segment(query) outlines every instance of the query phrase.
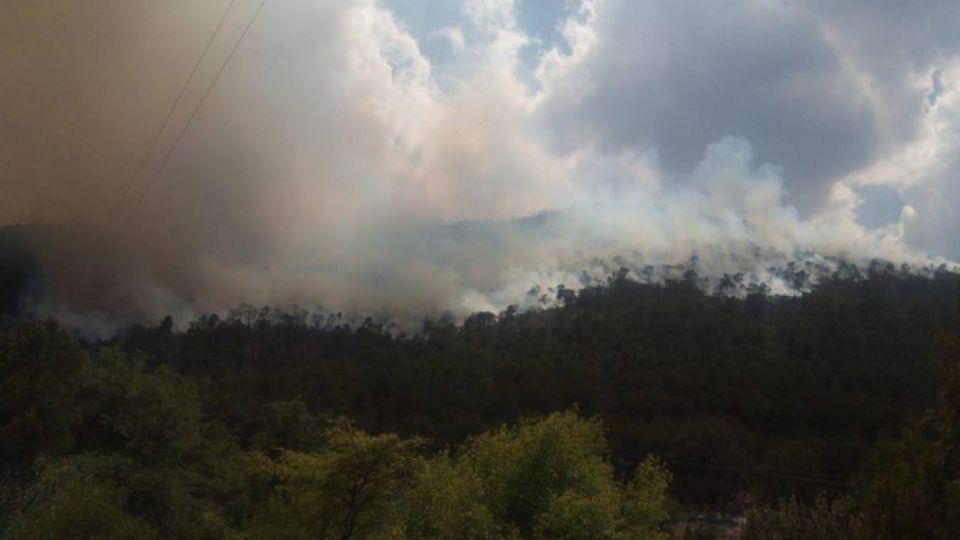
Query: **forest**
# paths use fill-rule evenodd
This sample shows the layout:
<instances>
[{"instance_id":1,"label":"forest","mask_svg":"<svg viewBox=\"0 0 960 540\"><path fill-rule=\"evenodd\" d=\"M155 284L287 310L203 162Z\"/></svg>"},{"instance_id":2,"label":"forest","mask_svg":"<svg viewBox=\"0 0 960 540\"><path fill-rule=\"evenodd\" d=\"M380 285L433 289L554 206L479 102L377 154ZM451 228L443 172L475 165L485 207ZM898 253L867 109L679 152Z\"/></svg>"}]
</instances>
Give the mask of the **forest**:
<instances>
[{"instance_id":1,"label":"forest","mask_svg":"<svg viewBox=\"0 0 960 540\"><path fill-rule=\"evenodd\" d=\"M480 539L835 538L956 538L960 532L960 275L942 268L924 275L880 264L821 277L802 294L774 295L761 285L734 294L720 286L707 293L693 271L659 284L634 280L626 269L579 291L557 288L555 307L473 314L459 324L440 316L411 331L374 318L355 320L336 313L241 306L224 315L130 326L109 340L86 340L51 320L7 319L0 335L0 538L471 538ZM703 515L728 516L729 525L690 524Z\"/></svg>"}]
</instances>

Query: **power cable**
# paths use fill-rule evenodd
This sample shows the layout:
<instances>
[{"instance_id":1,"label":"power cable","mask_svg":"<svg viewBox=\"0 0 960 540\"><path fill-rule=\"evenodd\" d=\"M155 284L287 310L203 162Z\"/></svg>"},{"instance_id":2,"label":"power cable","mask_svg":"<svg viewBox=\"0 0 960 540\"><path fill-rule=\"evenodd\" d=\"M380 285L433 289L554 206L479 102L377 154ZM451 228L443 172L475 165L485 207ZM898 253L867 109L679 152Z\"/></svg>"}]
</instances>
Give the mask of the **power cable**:
<instances>
[{"instance_id":1,"label":"power cable","mask_svg":"<svg viewBox=\"0 0 960 540\"><path fill-rule=\"evenodd\" d=\"M261 0L260 4L231 50L210 84L193 110L189 118L177 135L168 151L164 156L160 164L148 181L133 207L119 227L113 241L108 243L107 247L112 248L121 237L125 228L130 222L135 212L143 202L146 195L157 180L177 148L181 140L190 127L217 84L264 7L266 0Z\"/></svg>"},{"instance_id":2,"label":"power cable","mask_svg":"<svg viewBox=\"0 0 960 540\"><path fill-rule=\"evenodd\" d=\"M110 228L116 218L122 204L129 194L136 180L141 174L149 157L153 152L160 139L162 134L166 129L175 111L185 95L187 89L191 84L197 74L199 69L221 30L228 16L232 10L237 0L230 0L219 21L206 43L202 51L194 63L190 73L181 87L176 97L155 133L146 151L141 157L135 168L134 172L101 228L97 235L94 251L99 252L102 243L109 234Z\"/></svg>"}]
</instances>

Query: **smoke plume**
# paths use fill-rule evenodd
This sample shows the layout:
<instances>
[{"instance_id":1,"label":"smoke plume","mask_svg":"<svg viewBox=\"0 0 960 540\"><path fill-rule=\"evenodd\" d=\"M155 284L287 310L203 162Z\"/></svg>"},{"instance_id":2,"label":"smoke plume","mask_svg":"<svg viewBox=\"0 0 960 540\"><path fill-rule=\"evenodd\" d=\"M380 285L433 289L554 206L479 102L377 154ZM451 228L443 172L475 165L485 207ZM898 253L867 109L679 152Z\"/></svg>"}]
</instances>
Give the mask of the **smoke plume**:
<instances>
[{"instance_id":1,"label":"smoke plume","mask_svg":"<svg viewBox=\"0 0 960 540\"><path fill-rule=\"evenodd\" d=\"M859 263L878 258L923 265L960 257L956 236L960 145L960 15L953 1L906 8L895 1L868 13L853 4L748 0L696 4L587 0L550 3L479 0L440 3L429 13L404 1L269 0L231 56L260 1L237 0L137 178L132 175L228 4L229 0L8 0L0 8L0 225L42 225L25 242L43 272L43 291L32 298L31 310L118 321L222 310L241 303L308 306L405 318L441 311L497 310L524 299L531 288L589 283L611 269L691 261L703 275L758 271L793 260L835 257ZM871 209L864 187L887 190L896 208ZM887 223L861 219L872 211L895 217Z\"/></svg>"}]
</instances>

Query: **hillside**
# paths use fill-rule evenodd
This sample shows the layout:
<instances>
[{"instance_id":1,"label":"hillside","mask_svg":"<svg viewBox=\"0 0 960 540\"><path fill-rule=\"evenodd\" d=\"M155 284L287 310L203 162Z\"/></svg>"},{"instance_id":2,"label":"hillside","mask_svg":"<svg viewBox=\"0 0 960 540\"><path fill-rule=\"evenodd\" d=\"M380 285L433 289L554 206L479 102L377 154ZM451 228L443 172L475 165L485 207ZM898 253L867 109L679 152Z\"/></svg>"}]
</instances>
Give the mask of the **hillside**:
<instances>
[{"instance_id":1,"label":"hillside","mask_svg":"<svg viewBox=\"0 0 960 540\"><path fill-rule=\"evenodd\" d=\"M917 421L933 422L927 411L943 406L958 329L958 276L944 271L922 277L882 267L824 281L804 296L768 296L761 287L742 298L706 294L695 286L695 276L662 285L640 284L619 273L602 286L562 294L562 307L530 312L476 313L460 325L426 320L421 332L406 335L370 319L353 327L337 315L240 307L223 319L211 314L179 328L170 318L153 327L135 325L110 342L79 344L51 323L15 325L5 332L0 360L0 434L6 443L0 458L16 486L49 465L63 460L96 476L99 465L81 465L92 455L146 460L147 470L168 466L152 453L174 453L169 466L200 475L203 505L224 505L222 489L239 489L217 463L237 455L260 455L285 467L280 448L301 452L331 447L340 417L373 441L416 441L410 455L468 455L477 435L497 433L501 425L571 410L594 425L605 442L577 459L603 458L613 478L628 478L653 455L672 476L668 493L680 508L738 513L792 497L811 504L819 493L831 498L867 492L876 484L878 455ZM167 518L126 509L162 529ZM242 517L223 515L228 524L244 522Z\"/></svg>"}]
</instances>

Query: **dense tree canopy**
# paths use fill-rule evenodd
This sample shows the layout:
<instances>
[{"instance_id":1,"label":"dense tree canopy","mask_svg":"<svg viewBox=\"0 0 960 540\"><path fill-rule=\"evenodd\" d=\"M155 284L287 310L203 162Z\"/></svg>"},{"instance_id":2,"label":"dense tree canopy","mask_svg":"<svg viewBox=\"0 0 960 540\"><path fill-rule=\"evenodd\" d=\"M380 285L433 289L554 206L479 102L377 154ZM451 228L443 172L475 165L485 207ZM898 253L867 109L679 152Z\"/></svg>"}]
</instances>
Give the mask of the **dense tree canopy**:
<instances>
[{"instance_id":1,"label":"dense tree canopy","mask_svg":"<svg viewBox=\"0 0 960 540\"><path fill-rule=\"evenodd\" d=\"M639 284L621 271L602 286L555 290L562 305L548 309L474 314L458 326L443 319L426 321L421 331L408 333L373 319L347 322L341 315L240 307L225 317L206 315L180 329L169 317L155 327L133 326L109 342L81 342L52 322L12 323L0 335L0 531L13 538L93 537L114 538L654 538L667 534L666 524L679 509L751 510L744 535L791 538L787 530L842 537L948 538L960 529L960 458L957 276L943 271L924 278L882 266L825 279L801 296L772 296L760 286L736 295L702 292L694 274L666 284Z\"/></svg>"},{"instance_id":2,"label":"dense tree canopy","mask_svg":"<svg viewBox=\"0 0 960 540\"><path fill-rule=\"evenodd\" d=\"M168 324L152 328L133 327L119 343L127 353L145 352L154 364L169 366L208 387L206 409L248 444L267 404L299 396L310 410L349 416L366 430L427 437L434 444L454 443L524 415L543 414L577 405L587 414L600 414L608 428L616 465L626 468L651 452L663 456L676 474L675 493L683 501L712 505L741 500L740 491L772 499L798 492L810 495L848 483L878 436L893 434L902 420L935 404L938 384L932 358L936 336L958 328L956 275L943 272L925 278L880 266L868 271L849 269L820 283L810 294L772 297L759 288L741 297L705 293L696 287L696 276L661 285L638 283L619 273L603 286L589 287L566 299L566 305L548 310L474 314L461 326L430 319L412 336L371 319L350 325L340 317L242 307L223 319L208 315L175 333Z\"/></svg>"}]
</instances>

